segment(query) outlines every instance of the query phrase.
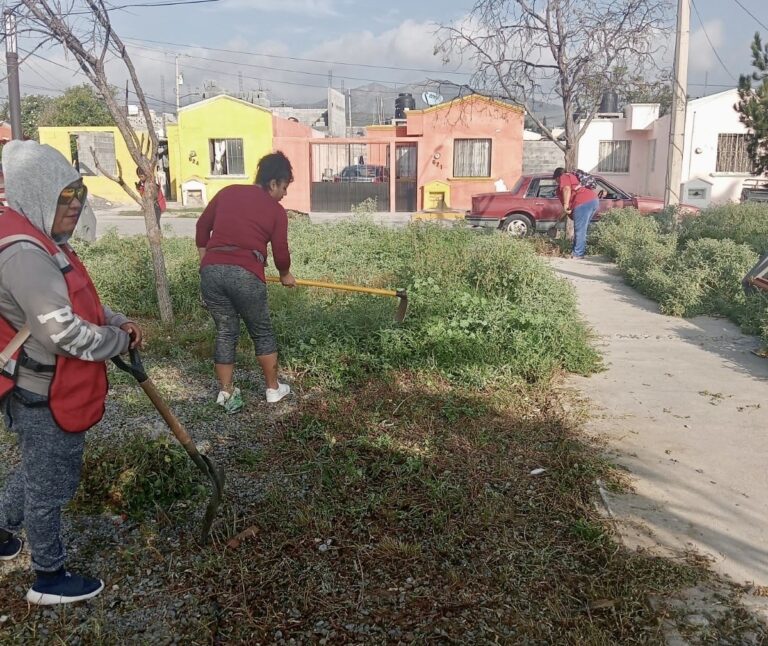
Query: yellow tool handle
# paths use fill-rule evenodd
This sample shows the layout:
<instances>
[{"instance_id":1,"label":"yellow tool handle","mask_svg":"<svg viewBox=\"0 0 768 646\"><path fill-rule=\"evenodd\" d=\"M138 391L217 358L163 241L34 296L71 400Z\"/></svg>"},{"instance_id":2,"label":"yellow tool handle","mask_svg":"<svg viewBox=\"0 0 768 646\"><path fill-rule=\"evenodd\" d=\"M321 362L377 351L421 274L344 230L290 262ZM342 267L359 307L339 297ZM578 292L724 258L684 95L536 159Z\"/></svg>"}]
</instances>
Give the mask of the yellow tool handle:
<instances>
[{"instance_id":1,"label":"yellow tool handle","mask_svg":"<svg viewBox=\"0 0 768 646\"><path fill-rule=\"evenodd\" d=\"M401 295L396 291L383 289L332 283L319 281L296 279L296 284L301 286L316 287L356 292L395 297ZM267 282L276 283L280 283L280 278L275 276L266 276Z\"/></svg>"}]
</instances>

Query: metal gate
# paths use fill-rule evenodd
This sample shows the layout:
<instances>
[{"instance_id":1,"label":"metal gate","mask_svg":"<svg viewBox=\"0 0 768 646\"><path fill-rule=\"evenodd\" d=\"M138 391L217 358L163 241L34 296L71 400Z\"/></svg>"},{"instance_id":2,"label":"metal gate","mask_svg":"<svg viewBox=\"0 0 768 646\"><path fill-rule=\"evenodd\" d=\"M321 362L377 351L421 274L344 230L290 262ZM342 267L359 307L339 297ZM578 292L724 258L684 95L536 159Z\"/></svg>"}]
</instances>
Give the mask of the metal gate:
<instances>
[{"instance_id":1,"label":"metal gate","mask_svg":"<svg viewBox=\"0 0 768 646\"><path fill-rule=\"evenodd\" d=\"M310 202L311 210L317 212L349 212L355 207L366 205L372 211L385 212L390 210L390 182L389 143L337 143L313 142L311 153L312 164L311 175Z\"/></svg>"}]
</instances>

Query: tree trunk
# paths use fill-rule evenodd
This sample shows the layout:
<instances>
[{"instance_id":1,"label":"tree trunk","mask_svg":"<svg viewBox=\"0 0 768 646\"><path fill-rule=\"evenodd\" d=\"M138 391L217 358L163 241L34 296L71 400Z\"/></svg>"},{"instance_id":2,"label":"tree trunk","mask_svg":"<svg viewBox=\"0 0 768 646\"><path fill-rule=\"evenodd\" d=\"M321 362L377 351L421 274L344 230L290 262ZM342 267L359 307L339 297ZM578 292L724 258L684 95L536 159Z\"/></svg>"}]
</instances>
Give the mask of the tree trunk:
<instances>
[{"instance_id":1,"label":"tree trunk","mask_svg":"<svg viewBox=\"0 0 768 646\"><path fill-rule=\"evenodd\" d=\"M165 325L171 325L174 320L169 284L162 246L162 234L155 213L155 192L147 185L142 201L143 211L152 261L156 287L156 291L161 322ZM151 183L148 179L147 184Z\"/></svg>"},{"instance_id":2,"label":"tree trunk","mask_svg":"<svg viewBox=\"0 0 768 646\"><path fill-rule=\"evenodd\" d=\"M572 171L576 169L577 165L576 155L577 151L577 147L569 142L566 143L565 160L565 167L568 172ZM568 217L566 219L566 239L570 242L572 242L574 238L574 224L572 218Z\"/></svg>"}]
</instances>

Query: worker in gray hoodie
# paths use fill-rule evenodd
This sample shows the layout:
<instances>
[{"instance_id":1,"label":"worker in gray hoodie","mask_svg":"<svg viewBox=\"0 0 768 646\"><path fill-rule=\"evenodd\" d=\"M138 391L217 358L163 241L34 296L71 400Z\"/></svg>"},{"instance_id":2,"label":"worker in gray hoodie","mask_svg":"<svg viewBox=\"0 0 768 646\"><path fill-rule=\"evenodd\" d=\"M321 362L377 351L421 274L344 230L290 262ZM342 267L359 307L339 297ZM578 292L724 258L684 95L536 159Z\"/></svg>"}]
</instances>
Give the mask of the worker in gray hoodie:
<instances>
[{"instance_id":1,"label":"worker in gray hoodie","mask_svg":"<svg viewBox=\"0 0 768 646\"><path fill-rule=\"evenodd\" d=\"M141 344L142 331L136 324L102 306L86 270L68 243L86 202L87 191L80 176L64 156L51 147L31 141L11 141L2 151L8 209L0 217L0 402L7 428L17 436L22 462L6 480L0 496L0 561L13 559L22 551L21 528L25 529L36 577L25 598L31 603L49 605L79 601L97 596L105 586L102 580L67 572L60 523L62 507L74 497L80 478L85 431L102 418L107 390L106 360Z\"/></svg>"}]
</instances>

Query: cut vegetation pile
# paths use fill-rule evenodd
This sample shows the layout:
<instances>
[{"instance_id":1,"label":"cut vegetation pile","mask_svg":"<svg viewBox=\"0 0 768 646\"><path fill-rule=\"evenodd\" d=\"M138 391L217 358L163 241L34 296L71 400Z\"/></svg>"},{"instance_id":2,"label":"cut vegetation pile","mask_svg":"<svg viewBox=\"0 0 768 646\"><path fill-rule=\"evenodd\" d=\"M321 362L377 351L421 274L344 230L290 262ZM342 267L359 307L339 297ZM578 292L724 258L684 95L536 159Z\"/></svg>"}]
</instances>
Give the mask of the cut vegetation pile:
<instances>
[{"instance_id":1,"label":"cut vegetation pile","mask_svg":"<svg viewBox=\"0 0 768 646\"><path fill-rule=\"evenodd\" d=\"M211 457L228 471L228 501L210 549L200 550L194 542L201 510L192 513L198 484L182 469L173 483L181 504L162 500L152 515L144 504L122 512L135 519L97 536L81 530L72 568L101 568L108 589L92 606L45 617L14 601L3 631L17 640L55 635L68 643L117 643L134 634L140 643L223 643L425 643L636 644L660 642L660 627L648 597L696 580L696 569L623 551L593 508L595 480L615 481L610 468L578 438L579 407L557 389L562 371L591 373L600 363L578 318L572 289L554 276L526 242L430 227L388 230L363 222L325 228L296 220L291 229L295 276L386 287L407 287L411 305L403 326L391 324L395 300L314 290L269 288L281 353L299 396L267 410L249 343L243 343L239 381L248 400L243 414L227 418L211 403L214 387L210 374L212 328L199 304L195 248L191 240L169 239L165 243L179 327L168 331L149 320L152 338L148 360L153 377L198 440L207 440ZM155 308L145 241L112 237L80 248L106 302L130 313L150 317ZM157 436L157 420L126 380L116 380L108 418L89 438L101 478L121 480L98 443L136 455L141 445L125 439L126 427ZM104 482L100 491L91 476L74 512L77 527L100 524L83 511L101 508L116 483ZM143 498L162 479L149 475L163 464L140 471L152 486L123 489ZM27 573L15 570L4 577L10 590L24 581Z\"/></svg>"}]
</instances>

